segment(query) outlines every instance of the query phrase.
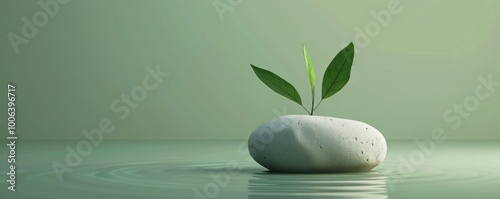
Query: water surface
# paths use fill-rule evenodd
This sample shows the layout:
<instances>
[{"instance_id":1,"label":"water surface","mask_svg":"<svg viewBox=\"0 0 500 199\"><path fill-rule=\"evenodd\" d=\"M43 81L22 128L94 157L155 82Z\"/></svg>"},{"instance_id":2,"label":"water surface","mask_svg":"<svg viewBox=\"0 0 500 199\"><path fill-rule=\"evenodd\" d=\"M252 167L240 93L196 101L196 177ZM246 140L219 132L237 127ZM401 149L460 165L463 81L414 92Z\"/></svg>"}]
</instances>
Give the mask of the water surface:
<instances>
[{"instance_id":1,"label":"water surface","mask_svg":"<svg viewBox=\"0 0 500 199\"><path fill-rule=\"evenodd\" d=\"M83 157L82 162L63 175L63 182L59 181L51 165L55 161L65 164L66 146L76 147L77 141L20 141L18 145L17 178L17 192L7 192L6 175L2 175L0 194L5 198L43 198L51 199L82 198L195 198L246 198L250 199L271 198L500 198L500 141L449 141L442 144L428 145L422 148L411 141L389 141L388 154L386 160L372 171L359 173L329 174L292 174L270 173L251 159L246 149L246 142L240 141L103 141L101 145L94 148L88 156ZM3 160L1 172L6 174L7 166ZM2 149L0 157L6 157L6 152Z\"/></svg>"}]
</instances>

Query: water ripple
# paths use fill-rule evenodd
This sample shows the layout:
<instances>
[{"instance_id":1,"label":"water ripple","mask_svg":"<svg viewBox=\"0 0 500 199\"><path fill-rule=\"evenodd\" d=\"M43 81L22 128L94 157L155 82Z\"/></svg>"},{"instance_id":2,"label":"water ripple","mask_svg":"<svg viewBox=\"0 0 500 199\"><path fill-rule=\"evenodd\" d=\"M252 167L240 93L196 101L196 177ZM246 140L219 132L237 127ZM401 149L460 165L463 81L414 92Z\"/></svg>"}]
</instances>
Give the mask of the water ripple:
<instances>
[{"instance_id":1,"label":"water ripple","mask_svg":"<svg viewBox=\"0 0 500 199\"><path fill-rule=\"evenodd\" d=\"M470 194L492 195L494 190L499 186L500 169L494 169L465 163L459 164L442 161L433 161L410 169L402 167L396 159L389 159L371 172L355 173L331 174L288 174L267 172L253 161L237 161L240 171L231 174L228 186L219 190L217 198L244 198L254 199L267 198L383 198L415 188L428 188L441 187L445 183L451 191L458 187L468 187ZM93 193L101 197L107 194L124 198L158 198L165 195L170 196L165 198L193 198L193 188L197 188L203 191L204 186L215 181L209 173L229 173L227 166L229 161L222 156L218 158L200 156L196 157L185 158L143 159L118 157L95 159L85 162L66 175L62 183L58 181L53 170L46 165L25 165L31 169L19 169L18 176L22 187L26 187L19 194L41 198L67 198L68 194L72 194L76 198L88 198L86 194ZM405 180L396 186L395 190L391 189L391 179L400 178ZM461 190L457 190L457 194L462 194ZM448 193L444 188L443 193Z\"/></svg>"}]
</instances>

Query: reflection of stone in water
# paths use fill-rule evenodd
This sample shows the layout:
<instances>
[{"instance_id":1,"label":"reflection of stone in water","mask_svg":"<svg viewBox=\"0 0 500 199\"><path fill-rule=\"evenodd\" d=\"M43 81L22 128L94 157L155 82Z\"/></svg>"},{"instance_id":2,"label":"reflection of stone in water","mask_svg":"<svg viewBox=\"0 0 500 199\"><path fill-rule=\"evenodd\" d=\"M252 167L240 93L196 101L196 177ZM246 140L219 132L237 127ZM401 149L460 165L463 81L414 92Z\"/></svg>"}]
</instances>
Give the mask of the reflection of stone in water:
<instances>
[{"instance_id":1,"label":"reflection of stone in water","mask_svg":"<svg viewBox=\"0 0 500 199\"><path fill-rule=\"evenodd\" d=\"M296 198L387 198L387 177L374 171L359 173L327 174L287 174L263 172L253 174L248 183L248 199L274 199L281 198L285 199Z\"/></svg>"}]
</instances>

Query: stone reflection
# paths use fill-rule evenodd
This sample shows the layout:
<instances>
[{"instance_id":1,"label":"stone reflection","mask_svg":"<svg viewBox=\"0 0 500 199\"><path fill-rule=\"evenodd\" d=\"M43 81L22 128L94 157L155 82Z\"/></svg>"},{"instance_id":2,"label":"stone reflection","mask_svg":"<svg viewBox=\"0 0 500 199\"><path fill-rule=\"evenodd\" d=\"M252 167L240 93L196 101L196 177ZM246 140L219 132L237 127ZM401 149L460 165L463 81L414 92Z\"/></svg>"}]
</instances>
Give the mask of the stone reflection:
<instances>
[{"instance_id":1,"label":"stone reflection","mask_svg":"<svg viewBox=\"0 0 500 199\"><path fill-rule=\"evenodd\" d=\"M289 174L265 172L254 173L248 182L248 199L283 199L306 198L314 199L317 198L387 198L387 177L374 171L358 173L326 174Z\"/></svg>"}]
</instances>

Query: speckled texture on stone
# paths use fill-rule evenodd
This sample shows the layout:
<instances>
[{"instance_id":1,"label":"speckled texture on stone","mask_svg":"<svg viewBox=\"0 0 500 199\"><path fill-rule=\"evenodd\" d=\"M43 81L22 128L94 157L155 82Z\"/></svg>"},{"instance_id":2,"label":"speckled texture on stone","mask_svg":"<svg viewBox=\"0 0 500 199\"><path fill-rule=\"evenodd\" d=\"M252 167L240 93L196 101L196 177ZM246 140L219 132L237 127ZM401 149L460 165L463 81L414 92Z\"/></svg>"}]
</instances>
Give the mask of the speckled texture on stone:
<instances>
[{"instance_id":1,"label":"speckled texture on stone","mask_svg":"<svg viewBox=\"0 0 500 199\"><path fill-rule=\"evenodd\" d=\"M282 172L298 172L302 173L325 172L343 172L366 171L375 167L381 163L385 158L387 150L386 140L378 130L367 124L359 121L329 117L321 116L297 115L286 115L264 122L255 129L250 136L248 143L249 151L253 159L258 163L271 171Z\"/></svg>"}]
</instances>

